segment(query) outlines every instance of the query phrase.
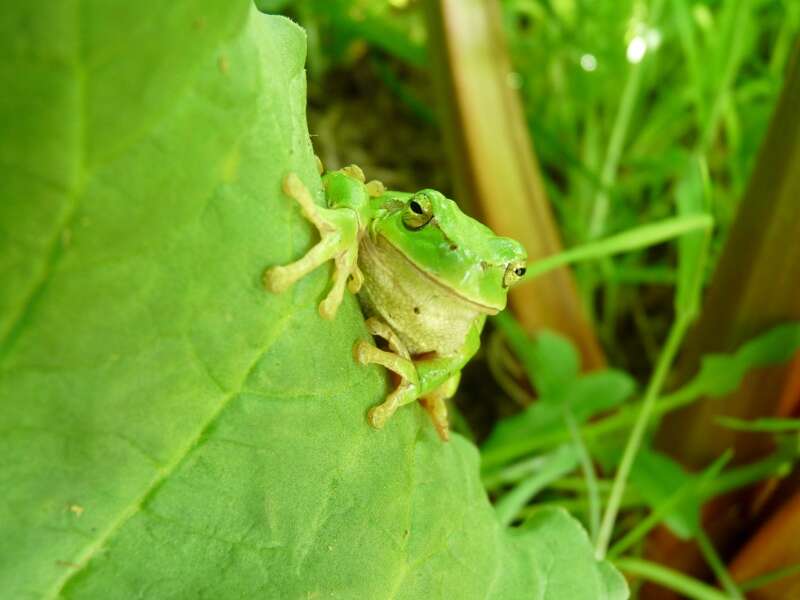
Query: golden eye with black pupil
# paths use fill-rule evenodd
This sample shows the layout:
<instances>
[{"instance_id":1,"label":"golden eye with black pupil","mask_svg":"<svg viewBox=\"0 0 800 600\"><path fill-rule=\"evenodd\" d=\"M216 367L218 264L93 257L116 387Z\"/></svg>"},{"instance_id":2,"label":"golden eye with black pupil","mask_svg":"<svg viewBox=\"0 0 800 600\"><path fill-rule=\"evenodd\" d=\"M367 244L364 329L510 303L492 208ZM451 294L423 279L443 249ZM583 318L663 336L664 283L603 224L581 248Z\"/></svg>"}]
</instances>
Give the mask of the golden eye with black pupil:
<instances>
[{"instance_id":1,"label":"golden eye with black pupil","mask_svg":"<svg viewBox=\"0 0 800 600\"><path fill-rule=\"evenodd\" d=\"M507 265L503 278L503 286L507 288L520 280L526 274L526 267L524 261L514 261Z\"/></svg>"},{"instance_id":2,"label":"golden eye with black pupil","mask_svg":"<svg viewBox=\"0 0 800 600\"><path fill-rule=\"evenodd\" d=\"M403 222L406 227L411 230L416 230L420 229L430 222L433 216L431 202L427 195L421 193L412 197L406 205L406 209L403 214Z\"/></svg>"}]
</instances>

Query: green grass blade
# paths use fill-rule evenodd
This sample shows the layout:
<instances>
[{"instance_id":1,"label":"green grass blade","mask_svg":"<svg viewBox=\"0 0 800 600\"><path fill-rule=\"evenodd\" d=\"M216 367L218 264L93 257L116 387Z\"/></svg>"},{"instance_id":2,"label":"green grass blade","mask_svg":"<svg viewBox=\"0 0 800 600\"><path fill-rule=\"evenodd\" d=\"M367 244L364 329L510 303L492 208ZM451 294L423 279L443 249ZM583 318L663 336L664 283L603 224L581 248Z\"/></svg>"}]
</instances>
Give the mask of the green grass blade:
<instances>
[{"instance_id":1,"label":"green grass blade","mask_svg":"<svg viewBox=\"0 0 800 600\"><path fill-rule=\"evenodd\" d=\"M684 484L671 495L664 499L662 503L655 507L649 515L642 520L610 549L608 555L613 560L646 536L649 531L664 520L670 512L684 500L693 494L698 492L719 474L732 457L732 452L727 452L718 459L698 478Z\"/></svg>"},{"instance_id":2,"label":"green grass blade","mask_svg":"<svg viewBox=\"0 0 800 600\"><path fill-rule=\"evenodd\" d=\"M550 483L575 469L579 462L578 453L572 445L565 445L548 455L547 459L541 469L521 482L501 498L495 505L495 512L501 524L508 525L515 519L519 512L533 497Z\"/></svg>"},{"instance_id":3,"label":"green grass blade","mask_svg":"<svg viewBox=\"0 0 800 600\"><path fill-rule=\"evenodd\" d=\"M671 218L645 225L593 242L578 246L535 262L529 266L525 279L527 281L564 265L611 256L622 253L641 249L665 242L689 233L708 230L712 227L713 221L709 215L690 215Z\"/></svg>"},{"instance_id":4,"label":"green grass blade","mask_svg":"<svg viewBox=\"0 0 800 600\"><path fill-rule=\"evenodd\" d=\"M800 574L800 562L786 567L781 568L745 581L739 584L739 588L746 593L760 588L785 578Z\"/></svg>"},{"instance_id":5,"label":"green grass blade","mask_svg":"<svg viewBox=\"0 0 800 600\"><path fill-rule=\"evenodd\" d=\"M614 561L615 566L624 572L657 583L682 594L693 600L732 600L729 596L710 586L684 574L652 562L636 558L625 558Z\"/></svg>"},{"instance_id":6,"label":"green grass blade","mask_svg":"<svg viewBox=\"0 0 800 600\"><path fill-rule=\"evenodd\" d=\"M740 431L745 431L775 433L792 433L800 431L800 419L792 418L762 418L751 420L747 420L724 416L719 416L714 420L724 427Z\"/></svg>"},{"instance_id":7,"label":"green grass blade","mask_svg":"<svg viewBox=\"0 0 800 600\"><path fill-rule=\"evenodd\" d=\"M588 505L589 529L591 539L595 540L598 534L600 519L600 498L597 477L593 463L574 417L569 406L565 406L565 421L578 456L585 482Z\"/></svg>"},{"instance_id":8,"label":"green grass blade","mask_svg":"<svg viewBox=\"0 0 800 600\"><path fill-rule=\"evenodd\" d=\"M696 538L702 554L718 581L727 592L732 600L744 600L741 590L733 580L722 560L714 547L713 543L706 533L701 528L698 533Z\"/></svg>"}]
</instances>

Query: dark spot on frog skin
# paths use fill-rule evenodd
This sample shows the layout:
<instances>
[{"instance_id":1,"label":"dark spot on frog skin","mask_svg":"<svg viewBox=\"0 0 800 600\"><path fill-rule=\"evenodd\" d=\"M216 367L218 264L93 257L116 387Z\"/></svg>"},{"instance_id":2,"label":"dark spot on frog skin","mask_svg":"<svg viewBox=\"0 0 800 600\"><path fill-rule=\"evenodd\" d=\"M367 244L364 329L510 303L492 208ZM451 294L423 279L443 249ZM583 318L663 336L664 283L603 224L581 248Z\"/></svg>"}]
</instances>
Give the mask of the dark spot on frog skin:
<instances>
[{"instance_id":1,"label":"dark spot on frog skin","mask_svg":"<svg viewBox=\"0 0 800 600\"><path fill-rule=\"evenodd\" d=\"M421 312L419 307L414 307L413 310L414 313L418 315L421 313L419 312Z\"/></svg>"},{"instance_id":2,"label":"dark spot on frog skin","mask_svg":"<svg viewBox=\"0 0 800 600\"><path fill-rule=\"evenodd\" d=\"M456 244L451 244L449 247L449 248L451 251L455 251L458 250L458 245Z\"/></svg>"}]
</instances>

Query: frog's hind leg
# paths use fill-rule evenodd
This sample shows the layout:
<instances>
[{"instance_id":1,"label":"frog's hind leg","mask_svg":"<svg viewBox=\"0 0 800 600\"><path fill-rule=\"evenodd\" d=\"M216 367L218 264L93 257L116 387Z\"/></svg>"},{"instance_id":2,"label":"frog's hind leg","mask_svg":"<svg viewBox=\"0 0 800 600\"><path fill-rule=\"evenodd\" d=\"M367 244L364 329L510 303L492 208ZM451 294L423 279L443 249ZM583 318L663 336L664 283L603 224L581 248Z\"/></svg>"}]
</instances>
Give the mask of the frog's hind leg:
<instances>
[{"instance_id":1,"label":"frog's hind leg","mask_svg":"<svg viewBox=\"0 0 800 600\"><path fill-rule=\"evenodd\" d=\"M401 380L396 389L388 395L383 403L372 408L368 413L368 420L373 427L380 430L399 407L412 402L418 398L419 381L415 366L411 359L409 354L403 343L389 326L375 317L367 319L366 324L371 334L385 339L389 346L390 352L382 350L362 340L357 343L354 348L354 355L357 361L362 364L376 363L397 374Z\"/></svg>"},{"instance_id":2,"label":"frog's hind leg","mask_svg":"<svg viewBox=\"0 0 800 600\"><path fill-rule=\"evenodd\" d=\"M333 319L342 300L344 288L351 276L350 289L363 279L357 265L358 239L358 215L349 208L327 209L315 204L309 191L296 174L290 173L284 178L282 191L299 203L302 215L315 226L320 234L320 241L301 258L292 263L267 269L264 274L264 286L272 292L279 293L285 290L298 280L328 260L333 259L335 264L332 288L319 307L320 315L327 319Z\"/></svg>"},{"instance_id":3,"label":"frog's hind leg","mask_svg":"<svg viewBox=\"0 0 800 600\"><path fill-rule=\"evenodd\" d=\"M428 413L434 425L441 440L444 441L449 441L449 426L446 400L452 397L455 393L459 384L460 378L460 372L456 372L442 384L429 393L419 399L420 403Z\"/></svg>"}]
</instances>

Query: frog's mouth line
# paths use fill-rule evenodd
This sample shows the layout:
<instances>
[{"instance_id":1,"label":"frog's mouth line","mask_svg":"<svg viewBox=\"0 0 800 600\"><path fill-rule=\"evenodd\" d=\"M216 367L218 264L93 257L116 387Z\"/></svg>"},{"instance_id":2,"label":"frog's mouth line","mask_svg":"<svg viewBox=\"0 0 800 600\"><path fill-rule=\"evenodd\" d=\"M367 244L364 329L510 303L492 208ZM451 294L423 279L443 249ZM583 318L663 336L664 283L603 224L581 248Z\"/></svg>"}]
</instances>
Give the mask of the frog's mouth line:
<instances>
[{"instance_id":1,"label":"frog's mouth line","mask_svg":"<svg viewBox=\"0 0 800 600\"><path fill-rule=\"evenodd\" d=\"M423 270L403 252L384 236L379 237L394 251L405 260L419 273L436 286L444 289L454 296L479 312L489 315L496 315L503 309L501 308L486 305L465 296L449 286L431 276L430 274Z\"/></svg>"}]
</instances>

